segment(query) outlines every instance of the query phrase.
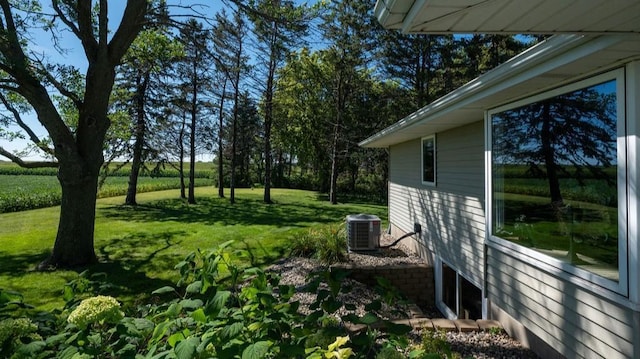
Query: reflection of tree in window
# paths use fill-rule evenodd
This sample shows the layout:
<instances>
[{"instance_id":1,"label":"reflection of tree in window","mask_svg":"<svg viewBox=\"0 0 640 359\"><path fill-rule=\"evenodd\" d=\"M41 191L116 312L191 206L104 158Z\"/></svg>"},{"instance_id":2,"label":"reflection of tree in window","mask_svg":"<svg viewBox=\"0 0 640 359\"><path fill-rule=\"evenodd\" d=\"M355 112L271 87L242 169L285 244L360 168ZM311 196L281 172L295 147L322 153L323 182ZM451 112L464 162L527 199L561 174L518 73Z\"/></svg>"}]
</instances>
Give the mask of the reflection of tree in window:
<instances>
[{"instance_id":1,"label":"reflection of tree in window","mask_svg":"<svg viewBox=\"0 0 640 359\"><path fill-rule=\"evenodd\" d=\"M422 148L423 162L423 176L422 180L425 182L435 182L435 146L435 142L433 137L429 138L423 139L422 143L423 149Z\"/></svg>"},{"instance_id":2,"label":"reflection of tree in window","mask_svg":"<svg viewBox=\"0 0 640 359\"><path fill-rule=\"evenodd\" d=\"M617 266L617 242L614 256L611 252L614 248L607 242L617 238L617 218L611 218L612 212L603 207L617 208L616 168L617 164L617 126L615 80L561 95L514 109L492 115L493 137L494 192L503 192L504 196L495 208L500 225L516 227L516 222L526 218L529 224L539 224L530 231L535 238L527 245L556 250L558 237L564 237L562 241L569 246L569 261L576 264L580 261L575 250L586 250L589 256ZM607 225L596 230L605 233L596 233L590 228L597 223ZM549 221L557 223L556 229L544 228ZM543 201L523 196L547 197L546 205ZM576 243L581 248L572 248ZM596 248L606 246L605 250Z\"/></svg>"}]
</instances>

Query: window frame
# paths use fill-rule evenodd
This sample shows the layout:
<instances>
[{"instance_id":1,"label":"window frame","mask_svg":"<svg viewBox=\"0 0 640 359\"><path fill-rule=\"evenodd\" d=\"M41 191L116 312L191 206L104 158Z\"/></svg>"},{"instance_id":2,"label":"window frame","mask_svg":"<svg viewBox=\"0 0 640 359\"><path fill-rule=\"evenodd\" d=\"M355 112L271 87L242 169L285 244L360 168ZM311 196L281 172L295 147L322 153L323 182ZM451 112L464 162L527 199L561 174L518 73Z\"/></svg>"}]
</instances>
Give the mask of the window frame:
<instances>
[{"instance_id":1,"label":"window frame","mask_svg":"<svg viewBox=\"0 0 640 359\"><path fill-rule=\"evenodd\" d=\"M477 283L466 276L455 266L448 261L436 255L435 260L434 272L435 284L435 302L436 306L446 318L453 320L460 319L460 314L461 310L460 306L461 300L460 294L461 290L462 280L465 280L477 288L481 291L481 303L482 319L488 318L488 305L487 298L484 286ZM449 308L444 301L444 274L442 268L444 264L455 273L455 294L456 308Z\"/></svg>"},{"instance_id":2,"label":"window frame","mask_svg":"<svg viewBox=\"0 0 640 359\"><path fill-rule=\"evenodd\" d=\"M584 287L595 289L602 288L606 291L612 291L625 297L629 298L629 286L628 282L629 268L628 258L629 238L628 228L629 224L628 172L627 167L629 163L627 138L628 134L627 129L626 106L627 98L625 82L625 67L616 69L561 86L538 94L485 111L485 137L486 149L485 154L486 192L486 245L501 251L542 270L553 274L568 282ZM618 281L611 280L588 270L580 268L537 251L501 238L493 234L493 191L492 150L493 140L492 115L527 105L612 80L616 80L617 146L618 232Z\"/></svg>"},{"instance_id":3,"label":"window frame","mask_svg":"<svg viewBox=\"0 0 640 359\"><path fill-rule=\"evenodd\" d=\"M421 169L420 178L423 185L435 187L437 180L437 149L436 134L431 135L422 137L420 142L421 146L421 159L420 157L421 163ZM426 181L424 177L425 172L424 171L425 153L424 149L425 145L424 146L425 141L429 141L430 139L433 143L433 153L432 157L433 165L433 181Z\"/></svg>"}]
</instances>

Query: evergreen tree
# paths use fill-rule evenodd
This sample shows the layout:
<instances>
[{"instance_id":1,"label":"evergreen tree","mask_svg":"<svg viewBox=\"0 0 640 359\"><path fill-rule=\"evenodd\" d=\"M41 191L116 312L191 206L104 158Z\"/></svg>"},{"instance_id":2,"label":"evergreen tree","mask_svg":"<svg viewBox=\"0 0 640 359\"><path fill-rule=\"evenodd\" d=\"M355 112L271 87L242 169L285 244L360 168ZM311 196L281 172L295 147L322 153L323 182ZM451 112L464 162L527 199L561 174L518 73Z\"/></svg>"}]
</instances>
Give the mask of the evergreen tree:
<instances>
[{"instance_id":1,"label":"evergreen tree","mask_svg":"<svg viewBox=\"0 0 640 359\"><path fill-rule=\"evenodd\" d=\"M307 28L304 21L303 7L296 7L294 2L290 0L259 0L251 2L251 8L255 10L249 13L249 17L254 24L255 32L261 51L264 55L263 65L265 78L261 104L264 121L264 203L271 203L272 167L272 147L271 136L273 121L273 103L274 81L277 70L292 47L300 42L299 40L304 34Z\"/></svg>"},{"instance_id":2,"label":"evergreen tree","mask_svg":"<svg viewBox=\"0 0 640 359\"><path fill-rule=\"evenodd\" d=\"M161 108L162 104L159 100L167 97L166 91L169 87L164 83L165 69L169 68L171 62L181 55L181 47L175 42L161 29L150 29L142 32L132 45L123 59L123 63L118 70L117 87L122 90L116 92L122 95L115 98L120 107L131 115L132 119L133 144L131 149L132 163L125 205L136 205L137 182L140 171L148 157L162 149L152 147L148 138L149 134L156 133L148 130L154 126L155 119L160 115L153 109Z\"/></svg>"},{"instance_id":3,"label":"evergreen tree","mask_svg":"<svg viewBox=\"0 0 640 359\"><path fill-rule=\"evenodd\" d=\"M205 99L212 83L212 75L210 70L212 66L212 55L209 43L211 36L209 31L204 29L203 24L194 19L190 19L180 30L179 41L184 45L184 58L178 66L178 74L184 81L180 88L184 91L184 95L187 100L185 111L188 115L189 141L189 156L190 160L188 193L187 200L189 204L195 204L195 168L197 149L197 143L199 128L203 125L207 101Z\"/></svg>"},{"instance_id":4,"label":"evergreen tree","mask_svg":"<svg viewBox=\"0 0 640 359\"><path fill-rule=\"evenodd\" d=\"M99 172L104 160L103 148L110 121L107 115L110 94L114 83L116 68L129 47L143 27L150 6L147 0L128 0L120 24L110 29L108 19L107 1L53 1L52 5L55 16L45 20L39 1L17 2L2 0L0 4L0 61L2 67L3 89L9 93L25 100L35 112L39 122L50 136L50 142L31 137L37 141L36 145L55 157L57 161L46 165L58 167L58 177L62 191L62 201L58 231L51 255L38 267L42 269L53 267L69 267L85 265L96 261L94 245L95 210ZM50 31L53 39L57 39L61 31L67 31L81 42L87 63L83 89L79 91L67 86L66 76L70 67L63 64L47 64L29 47L32 28L46 22L45 31ZM66 123L56 107L53 97L56 93L68 98L77 110L77 122L73 124ZM29 164L10 152L0 148L0 154L23 166L43 166L43 163Z\"/></svg>"}]
</instances>

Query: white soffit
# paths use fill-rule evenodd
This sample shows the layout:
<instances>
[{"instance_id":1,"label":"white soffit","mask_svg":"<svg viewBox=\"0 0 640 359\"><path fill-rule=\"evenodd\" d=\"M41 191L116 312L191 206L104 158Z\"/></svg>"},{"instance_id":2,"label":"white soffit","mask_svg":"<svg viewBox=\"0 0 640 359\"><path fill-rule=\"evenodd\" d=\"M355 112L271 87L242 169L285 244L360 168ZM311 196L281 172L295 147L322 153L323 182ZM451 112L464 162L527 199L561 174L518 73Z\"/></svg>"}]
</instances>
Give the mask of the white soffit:
<instances>
[{"instance_id":1,"label":"white soffit","mask_svg":"<svg viewBox=\"0 0 640 359\"><path fill-rule=\"evenodd\" d=\"M621 66L625 63L640 58L640 35L600 36L568 35L557 35L527 50L503 64L475 79L363 141L359 145L365 147L383 148L400 143L467 124L484 120L484 111L508 103L572 82L591 74L609 70Z\"/></svg>"},{"instance_id":2,"label":"white soffit","mask_svg":"<svg viewBox=\"0 0 640 359\"><path fill-rule=\"evenodd\" d=\"M381 24L388 29L398 29L406 33L430 33L434 34L457 33L547 34L570 33L577 34L640 33L640 1L636 0L413 0L377 0L375 7L375 14Z\"/></svg>"}]
</instances>

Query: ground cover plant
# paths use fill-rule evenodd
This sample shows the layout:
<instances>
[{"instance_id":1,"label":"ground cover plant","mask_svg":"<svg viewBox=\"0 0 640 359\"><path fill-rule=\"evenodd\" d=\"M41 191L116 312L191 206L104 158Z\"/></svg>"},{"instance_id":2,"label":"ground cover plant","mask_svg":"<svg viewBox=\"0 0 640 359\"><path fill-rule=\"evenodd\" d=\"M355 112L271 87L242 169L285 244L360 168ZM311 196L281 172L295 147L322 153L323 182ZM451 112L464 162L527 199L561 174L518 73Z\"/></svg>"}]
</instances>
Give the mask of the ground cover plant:
<instances>
[{"instance_id":1,"label":"ground cover plant","mask_svg":"<svg viewBox=\"0 0 640 359\"><path fill-rule=\"evenodd\" d=\"M338 300L338 294L351 290L342 280L349 274L339 271L321 271L310 279L305 291L315 294L315 301L310 307L312 312L304 314L298 311L298 302L291 299L296 289L289 285L282 285L277 274L255 267L245 268L240 259L249 255L247 250L232 248L232 240L210 250L192 252L175 266L179 279L177 285L168 285L154 290L152 300L125 309L116 298L103 294L106 282L80 278L66 284L66 303L60 310L45 312L23 312L20 317L9 317L7 309L24 303L17 294L0 290L0 356L15 358L241 358L389 358L390 350L405 351L413 358L429 358L422 347L411 347L404 337L412 328L382 319L378 312L382 300L374 300L366 306L368 311L363 317L352 314L340 317L336 314L339 309L352 304ZM363 325L365 330L351 334L342 326L337 325L340 321Z\"/></svg>"},{"instance_id":2,"label":"ground cover plant","mask_svg":"<svg viewBox=\"0 0 640 359\"><path fill-rule=\"evenodd\" d=\"M341 204L334 206L321 199L316 192L293 190L274 189L273 195L274 205L262 204L262 190L238 189L236 205L231 205L226 198L217 198L217 189L202 187L196 191L197 205L188 205L180 200L178 190L143 193L139 195L139 207L122 206L123 196L98 200L95 242L95 247L100 263L88 269L91 276L101 275L113 285L109 292L126 305L144 299L153 289L175 283L178 278L172 267L189 253L198 249L207 250L229 240L234 240L234 247L248 250L251 255L243 260L249 265L261 266L289 254L291 241L297 236L308 232L311 227L326 225L339 225L349 213L371 213L385 219L386 206L366 204ZM65 283L77 278L80 273L73 271L38 272L33 269L46 256L52 247L60 207L53 207L21 212L0 214L0 287L21 292L27 302L43 309L59 308L64 302L61 289Z\"/></svg>"}]
</instances>

